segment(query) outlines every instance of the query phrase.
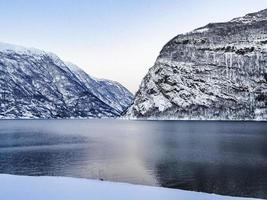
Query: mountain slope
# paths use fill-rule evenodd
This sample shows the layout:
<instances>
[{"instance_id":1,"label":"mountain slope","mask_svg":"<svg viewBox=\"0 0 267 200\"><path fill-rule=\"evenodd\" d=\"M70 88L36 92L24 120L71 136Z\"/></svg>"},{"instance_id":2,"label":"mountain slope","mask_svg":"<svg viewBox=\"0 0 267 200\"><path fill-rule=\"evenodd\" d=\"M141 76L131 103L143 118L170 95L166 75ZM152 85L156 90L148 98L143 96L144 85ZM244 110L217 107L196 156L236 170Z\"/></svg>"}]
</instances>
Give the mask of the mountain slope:
<instances>
[{"instance_id":1,"label":"mountain slope","mask_svg":"<svg viewBox=\"0 0 267 200\"><path fill-rule=\"evenodd\" d=\"M114 108L121 113L122 112L126 110L132 102L133 100L133 95L124 87L119 83L117 82L104 79L100 79L94 78L90 76L77 66L71 63L66 63L67 66L75 75L86 87L91 89L92 93L101 100L107 104Z\"/></svg>"},{"instance_id":2,"label":"mountain slope","mask_svg":"<svg viewBox=\"0 0 267 200\"><path fill-rule=\"evenodd\" d=\"M126 117L142 118L162 118L185 119L252 120L256 119L263 120L267 120L267 9L262 11L244 16L225 23L212 23L200 28L186 34L178 35L165 45L155 63L143 80L137 93L133 105L127 110Z\"/></svg>"},{"instance_id":3,"label":"mountain slope","mask_svg":"<svg viewBox=\"0 0 267 200\"><path fill-rule=\"evenodd\" d=\"M112 95L114 91L104 85L110 83L110 81L103 80L103 84L99 83L98 87L104 87L105 91L100 94L95 88L81 80L76 71L71 68L54 54L35 49L30 49L3 43L0 43L0 118L86 118L115 117L120 115L126 104L130 105L132 96L130 92L119 84L113 84L114 87L119 87L125 93L116 93L113 99L108 100L99 98L98 96ZM91 77L80 69L86 79ZM117 105L122 98L127 100L121 104Z\"/></svg>"}]
</instances>

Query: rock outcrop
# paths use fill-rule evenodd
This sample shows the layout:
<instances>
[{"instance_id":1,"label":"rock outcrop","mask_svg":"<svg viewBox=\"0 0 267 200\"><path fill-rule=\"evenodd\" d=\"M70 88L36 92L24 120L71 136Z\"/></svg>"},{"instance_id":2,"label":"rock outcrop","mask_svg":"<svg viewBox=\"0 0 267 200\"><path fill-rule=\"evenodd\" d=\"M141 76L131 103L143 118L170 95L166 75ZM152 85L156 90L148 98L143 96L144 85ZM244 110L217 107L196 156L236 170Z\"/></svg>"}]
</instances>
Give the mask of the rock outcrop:
<instances>
[{"instance_id":1,"label":"rock outcrop","mask_svg":"<svg viewBox=\"0 0 267 200\"><path fill-rule=\"evenodd\" d=\"M267 120L267 9L256 13L249 14L243 17L234 19L225 23L212 23L200 28L186 34L178 35L165 45L155 63L143 80L135 97L133 105L127 110L126 117L133 118L187 119L233 120Z\"/></svg>"}]
</instances>

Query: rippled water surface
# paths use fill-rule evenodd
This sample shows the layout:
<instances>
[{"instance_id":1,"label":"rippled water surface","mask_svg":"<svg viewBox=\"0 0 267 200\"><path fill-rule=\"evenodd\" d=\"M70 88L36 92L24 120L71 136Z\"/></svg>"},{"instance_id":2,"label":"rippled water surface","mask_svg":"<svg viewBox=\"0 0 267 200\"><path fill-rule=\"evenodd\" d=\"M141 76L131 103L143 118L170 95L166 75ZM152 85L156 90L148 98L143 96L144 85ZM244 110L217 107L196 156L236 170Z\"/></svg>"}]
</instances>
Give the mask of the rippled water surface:
<instances>
[{"instance_id":1,"label":"rippled water surface","mask_svg":"<svg viewBox=\"0 0 267 200\"><path fill-rule=\"evenodd\" d=\"M141 184L167 187L230 195L267 198L267 123L259 122L211 122L189 121L134 121L112 120L1 120L0 125L0 173L41 176L39 175L59 176L80 177Z\"/></svg>"}]
</instances>

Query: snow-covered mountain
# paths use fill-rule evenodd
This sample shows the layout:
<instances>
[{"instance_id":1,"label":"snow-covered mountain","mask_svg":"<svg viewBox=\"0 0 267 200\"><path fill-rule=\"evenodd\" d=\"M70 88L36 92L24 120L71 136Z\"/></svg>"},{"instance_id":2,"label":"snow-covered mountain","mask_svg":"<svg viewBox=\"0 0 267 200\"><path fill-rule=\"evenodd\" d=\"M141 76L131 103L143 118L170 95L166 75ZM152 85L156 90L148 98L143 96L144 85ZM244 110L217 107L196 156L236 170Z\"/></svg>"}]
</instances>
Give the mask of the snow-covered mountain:
<instances>
[{"instance_id":1,"label":"snow-covered mountain","mask_svg":"<svg viewBox=\"0 0 267 200\"><path fill-rule=\"evenodd\" d=\"M252 120L267 120L267 9L256 13L249 14L243 17L237 18L225 23L212 23L188 33L179 35L174 38L165 45L155 63L143 80L135 97L133 105L129 108L126 114L127 117L142 118L160 118L185 119Z\"/></svg>"},{"instance_id":2,"label":"snow-covered mountain","mask_svg":"<svg viewBox=\"0 0 267 200\"><path fill-rule=\"evenodd\" d=\"M118 116L132 103L133 95L119 83L107 80L99 80L91 77L75 65L64 62L54 54L31 48L27 48L3 43L0 43L0 118L87 118L114 117Z\"/></svg>"}]
</instances>

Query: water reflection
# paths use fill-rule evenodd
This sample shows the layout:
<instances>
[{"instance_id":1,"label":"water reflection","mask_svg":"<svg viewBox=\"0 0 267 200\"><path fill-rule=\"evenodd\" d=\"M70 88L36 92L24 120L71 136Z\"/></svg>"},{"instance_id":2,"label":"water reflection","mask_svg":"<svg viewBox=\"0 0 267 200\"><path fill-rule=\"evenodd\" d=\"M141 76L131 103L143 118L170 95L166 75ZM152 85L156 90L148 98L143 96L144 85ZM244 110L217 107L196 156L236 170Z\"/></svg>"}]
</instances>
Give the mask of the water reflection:
<instances>
[{"instance_id":1,"label":"water reflection","mask_svg":"<svg viewBox=\"0 0 267 200\"><path fill-rule=\"evenodd\" d=\"M148 121L90 120L36 120L28 121L24 120L12 121L0 121L0 173L5 173L27 175L45 175L78 177L110 180L191 190L231 195L267 198L267 124L252 122L188 122L184 121L178 122L169 121L163 122Z\"/></svg>"}]
</instances>

